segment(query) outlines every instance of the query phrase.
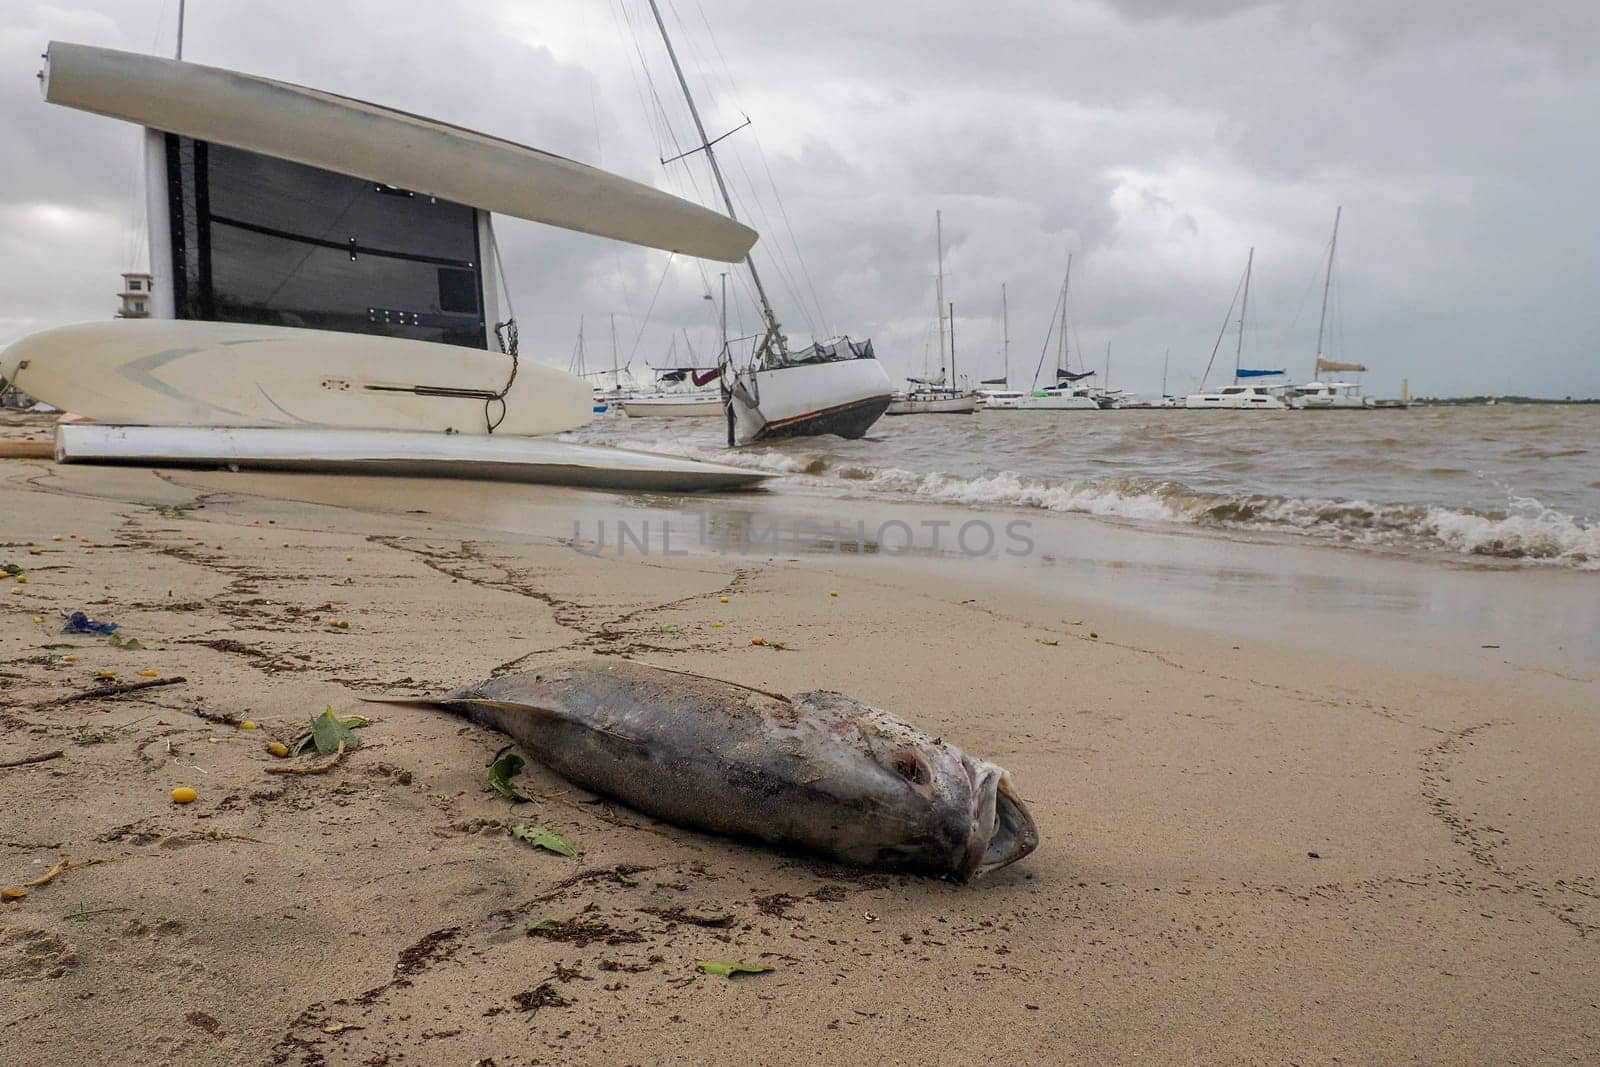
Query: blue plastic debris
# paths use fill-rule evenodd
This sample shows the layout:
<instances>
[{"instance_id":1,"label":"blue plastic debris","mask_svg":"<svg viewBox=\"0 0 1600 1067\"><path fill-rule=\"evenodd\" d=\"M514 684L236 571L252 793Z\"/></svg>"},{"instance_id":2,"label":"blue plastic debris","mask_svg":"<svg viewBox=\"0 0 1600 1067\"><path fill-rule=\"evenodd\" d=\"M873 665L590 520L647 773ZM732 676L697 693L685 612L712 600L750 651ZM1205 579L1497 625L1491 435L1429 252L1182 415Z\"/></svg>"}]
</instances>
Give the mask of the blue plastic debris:
<instances>
[{"instance_id":1,"label":"blue plastic debris","mask_svg":"<svg viewBox=\"0 0 1600 1067\"><path fill-rule=\"evenodd\" d=\"M63 633L76 634L97 634L101 635L110 634L118 628L118 623L98 620L90 618L82 611L72 612L62 630Z\"/></svg>"}]
</instances>

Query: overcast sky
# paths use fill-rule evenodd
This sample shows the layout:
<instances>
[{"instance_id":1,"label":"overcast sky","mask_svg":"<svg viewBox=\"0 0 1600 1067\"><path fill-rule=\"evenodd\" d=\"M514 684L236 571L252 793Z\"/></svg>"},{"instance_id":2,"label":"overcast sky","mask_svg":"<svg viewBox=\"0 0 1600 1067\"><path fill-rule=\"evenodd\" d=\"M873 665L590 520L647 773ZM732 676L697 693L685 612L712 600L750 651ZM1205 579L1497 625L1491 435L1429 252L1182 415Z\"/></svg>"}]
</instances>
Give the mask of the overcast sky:
<instances>
[{"instance_id":1,"label":"overcast sky","mask_svg":"<svg viewBox=\"0 0 1600 1067\"><path fill-rule=\"evenodd\" d=\"M1169 348L1171 393L1190 390L1204 369L1251 247L1256 249L1245 362L1307 377L1315 351L1322 263L1336 206L1342 204L1333 357L1369 363L1371 392L1472 393L1600 394L1600 130L1600 11L1592 0L1303 0L1030 0L1008 3L668 0L662 4L713 136L753 119L718 147L750 219L763 233L755 256L790 336L835 333L872 338L892 376L921 370L934 338L935 209L943 211L947 298L954 302L960 370L988 378L1001 370L1000 287L1009 288L1012 383L1031 382L1069 251L1073 254L1070 339L1097 369L1112 345L1111 385L1157 394ZM660 165L694 136L643 0L436 3L189 0L184 58L344 93L519 140L708 202L704 163ZM43 104L34 75L50 38L171 54L177 1L0 3L0 343L41 327L110 315L120 271L144 264L138 134L123 123ZM724 268L506 218L497 222L526 355L566 366L583 315L592 365L610 363L610 315L615 314L623 361L666 363L668 341L686 328L703 362L713 359L714 305L702 298ZM1232 368L1230 336L1210 380Z\"/></svg>"}]
</instances>

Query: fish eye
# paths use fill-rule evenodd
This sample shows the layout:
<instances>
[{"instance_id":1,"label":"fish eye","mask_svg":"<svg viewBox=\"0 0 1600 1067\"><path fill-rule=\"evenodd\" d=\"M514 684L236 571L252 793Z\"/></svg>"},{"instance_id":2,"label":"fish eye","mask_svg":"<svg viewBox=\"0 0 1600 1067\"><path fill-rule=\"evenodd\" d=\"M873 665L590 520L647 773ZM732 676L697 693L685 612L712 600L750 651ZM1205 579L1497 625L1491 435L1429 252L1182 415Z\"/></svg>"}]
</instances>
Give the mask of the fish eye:
<instances>
[{"instance_id":1,"label":"fish eye","mask_svg":"<svg viewBox=\"0 0 1600 1067\"><path fill-rule=\"evenodd\" d=\"M913 750L901 749L892 754L890 758L890 765L901 777L914 784L926 784L931 778L927 765Z\"/></svg>"}]
</instances>

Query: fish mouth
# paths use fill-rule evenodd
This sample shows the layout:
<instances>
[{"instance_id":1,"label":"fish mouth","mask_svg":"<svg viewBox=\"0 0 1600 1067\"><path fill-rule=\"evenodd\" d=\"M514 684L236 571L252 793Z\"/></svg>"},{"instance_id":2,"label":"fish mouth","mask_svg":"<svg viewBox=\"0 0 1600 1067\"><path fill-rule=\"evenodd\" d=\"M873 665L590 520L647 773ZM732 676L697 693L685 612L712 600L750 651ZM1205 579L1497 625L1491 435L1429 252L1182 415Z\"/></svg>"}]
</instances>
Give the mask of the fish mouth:
<instances>
[{"instance_id":1,"label":"fish mouth","mask_svg":"<svg viewBox=\"0 0 1600 1067\"><path fill-rule=\"evenodd\" d=\"M968 759L964 762L972 783L972 824L965 855L956 875L959 880L965 882L1012 864L1034 851L1039 843L1038 828L1027 805L1017 793L1008 772L993 764Z\"/></svg>"}]
</instances>

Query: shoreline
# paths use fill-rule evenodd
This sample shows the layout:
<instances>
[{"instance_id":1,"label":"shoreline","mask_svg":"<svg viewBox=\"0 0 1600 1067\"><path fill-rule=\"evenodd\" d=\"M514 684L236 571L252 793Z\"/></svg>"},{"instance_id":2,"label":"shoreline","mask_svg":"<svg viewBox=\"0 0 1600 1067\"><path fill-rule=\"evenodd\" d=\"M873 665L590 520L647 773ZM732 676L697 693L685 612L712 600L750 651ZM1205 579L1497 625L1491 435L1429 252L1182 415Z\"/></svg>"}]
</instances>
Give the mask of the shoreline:
<instances>
[{"instance_id":1,"label":"shoreline","mask_svg":"<svg viewBox=\"0 0 1600 1067\"><path fill-rule=\"evenodd\" d=\"M359 1062L376 1057L498 1062L921 1061L931 1052L1100 1062L1361 1059L1540 1061L1593 1056L1600 1024L1592 941L1600 932L1594 672L1544 668L1514 648L1494 660L1331 647L1271 614L1252 630L1225 613L1194 626L1181 602L1225 604L1227 570L1140 568L1170 544L1108 535L1116 552L1085 551L1030 570L878 556L589 557L561 543L587 515L666 514L679 503L545 488L83 467L0 463L1 539L31 573L0 622L0 763L60 748L62 758L0 771L0 801L14 816L0 848L0 884L27 881L63 858L100 860L0 907L0 1044L31 1062ZM423 708L357 705L358 691L435 691L504 669L619 653L782 692L834 688L882 706L1012 771L1044 835L1035 855L973 886L837 868L802 856L679 830L588 798L533 764L518 781L536 801L515 807L487 789L483 769L505 739ZM272 777L260 734L284 736L326 707L374 716L360 748L325 776ZM164 648L128 651L32 622L76 607L122 623L121 633ZM47 706L113 669L121 680L147 668L189 682L116 699ZM1354 597L1347 616L1385 642L1419 625L1405 601ZM508 838L517 823L543 824L579 843L578 860L534 852ZM716 499L711 511L730 523L791 507L777 496ZM733 981L696 974L699 959L745 959L778 969ZM547 937L538 924L580 919L593 936ZM196 716L194 708L260 722L253 733ZM201 796L180 808L166 794L183 783Z\"/></svg>"}]
</instances>

